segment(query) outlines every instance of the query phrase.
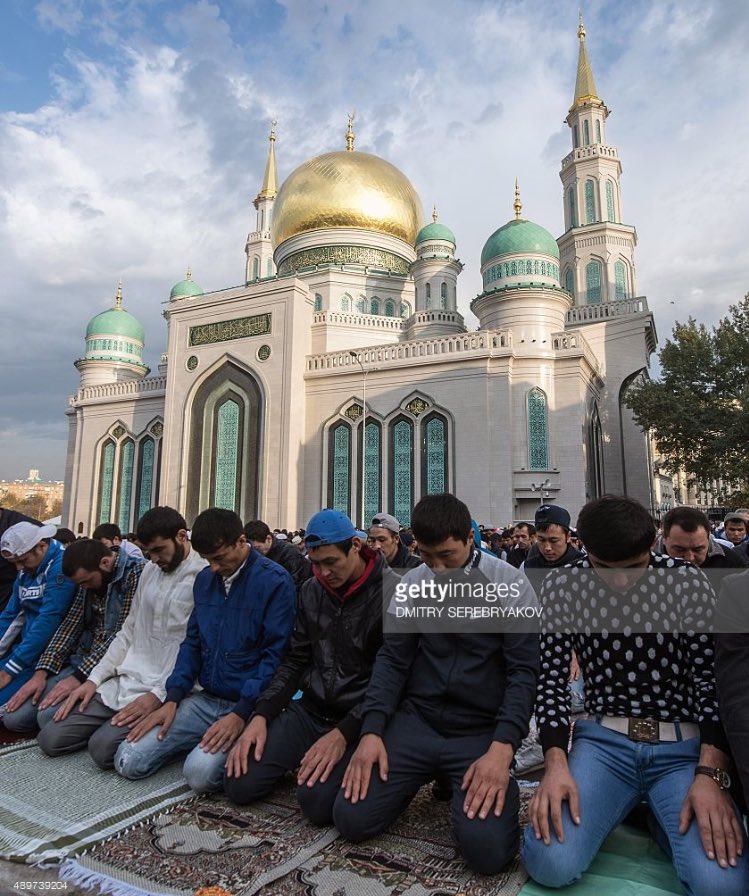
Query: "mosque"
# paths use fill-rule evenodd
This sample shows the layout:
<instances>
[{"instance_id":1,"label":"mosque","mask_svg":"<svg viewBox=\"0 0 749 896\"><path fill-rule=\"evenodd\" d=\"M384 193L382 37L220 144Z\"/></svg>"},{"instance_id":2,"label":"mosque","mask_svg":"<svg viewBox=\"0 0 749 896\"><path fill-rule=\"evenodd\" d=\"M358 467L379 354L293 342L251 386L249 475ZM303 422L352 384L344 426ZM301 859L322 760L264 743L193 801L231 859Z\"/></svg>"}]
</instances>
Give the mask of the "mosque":
<instances>
[{"instance_id":1,"label":"mosque","mask_svg":"<svg viewBox=\"0 0 749 896\"><path fill-rule=\"evenodd\" d=\"M466 502L477 520L490 525L531 518L540 501L558 502L575 514L587 500L606 492L627 493L651 507L651 475L647 440L624 404L626 390L646 372L657 341L653 318L637 287L634 258L636 228L621 221L620 159L606 132L609 111L597 92L580 21L576 91L566 119L573 147L561 162L565 231L557 240L540 225L525 219L516 185L515 216L488 237L480 257L483 291L470 303L479 329L468 330L456 304L461 267L454 233L434 215L426 224L420 199L407 177L385 159L356 150L352 119L343 150L319 155L301 165L277 188L274 128L261 188L254 202L256 222L247 238L244 284L205 293L189 274L172 288L167 309L167 345L155 375L143 364L144 329L123 307L120 288L113 308L93 317L86 330L85 355L75 362L81 381L68 406L69 432L63 520L79 534L107 520L129 531L143 512L158 502L179 508L190 522L208 505L234 509L243 519L262 518L272 526L300 527L320 507L338 507L361 524L383 508L408 525L412 506L425 494L451 490Z\"/></svg>"}]
</instances>

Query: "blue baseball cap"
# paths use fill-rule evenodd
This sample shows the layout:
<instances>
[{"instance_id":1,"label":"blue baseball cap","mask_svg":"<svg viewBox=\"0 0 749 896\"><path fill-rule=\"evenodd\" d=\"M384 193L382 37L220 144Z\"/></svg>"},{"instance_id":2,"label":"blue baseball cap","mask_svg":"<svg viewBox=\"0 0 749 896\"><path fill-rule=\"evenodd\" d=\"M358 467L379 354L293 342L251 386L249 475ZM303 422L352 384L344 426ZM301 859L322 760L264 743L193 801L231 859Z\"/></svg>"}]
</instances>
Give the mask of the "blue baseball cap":
<instances>
[{"instance_id":1,"label":"blue baseball cap","mask_svg":"<svg viewBox=\"0 0 749 896\"><path fill-rule=\"evenodd\" d=\"M324 509L313 515L307 526L304 541L307 548L313 548L342 543L356 536L356 530L350 518L343 512L331 509Z\"/></svg>"}]
</instances>

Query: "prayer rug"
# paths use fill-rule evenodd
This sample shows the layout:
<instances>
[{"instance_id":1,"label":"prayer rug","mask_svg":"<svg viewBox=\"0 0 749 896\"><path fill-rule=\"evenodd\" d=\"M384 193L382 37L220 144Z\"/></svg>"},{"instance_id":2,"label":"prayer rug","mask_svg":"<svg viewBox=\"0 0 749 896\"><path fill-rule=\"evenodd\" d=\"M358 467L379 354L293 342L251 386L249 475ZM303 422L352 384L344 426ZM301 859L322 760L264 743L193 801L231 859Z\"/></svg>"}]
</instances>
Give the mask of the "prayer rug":
<instances>
[{"instance_id":1,"label":"prayer rug","mask_svg":"<svg viewBox=\"0 0 749 896\"><path fill-rule=\"evenodd\" d=\"M180 764L173 765L142 781L128 781L111 772L99 769L85 751L55 758L47 757L33 741L0 748L0 858L18 862L57 861L120 833L126 829L194 795L185 782Z\"/></svg>"},{"instance_id":2,"label":"prayer rug","mask_svg":"<svg viewBox=\"0 0 749 896\"><path fill-rule=\"evenodd\" d=\"M351 844L339 838L335 829L314 827L302 818L295 799L293 782L286 783L265 800L249 807L234 807L222 796L202 797L188 805L178 807L62 865L60 877L79 886L101 887L102 892L125 896L189 896L204 887L217 887L234 896L282 894L286 896L427 896L461 893L467 896L516 896L527 877L516 859L505 873L491 878L470 873L458 855L450 832L449 803L436 803L425 787L389 833L363 844ZM522 820L534 784L521 788Z\"/></svg>"}]
</instances>

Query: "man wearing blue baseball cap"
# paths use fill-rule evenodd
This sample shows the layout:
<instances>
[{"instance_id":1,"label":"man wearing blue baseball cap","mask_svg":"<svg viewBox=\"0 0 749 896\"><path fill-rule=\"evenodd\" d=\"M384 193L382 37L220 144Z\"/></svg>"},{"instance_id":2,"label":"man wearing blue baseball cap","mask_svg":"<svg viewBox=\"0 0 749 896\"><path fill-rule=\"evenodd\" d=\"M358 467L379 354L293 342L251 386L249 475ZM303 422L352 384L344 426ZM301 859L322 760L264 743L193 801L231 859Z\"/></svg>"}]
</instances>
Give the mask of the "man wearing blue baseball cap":
<instances>
[{"instance_id":1,"label":"man wearing blue baseball cap","mask_svg":"<svg viewBox=\"0 0 749 896\"><path fill-rule=\"evenodd\" d=\"M370 549L345 513L327 508L313 515L306 529L305 540L315 575L302 586L294 631L286 656L258 701L252 719L232 749L227 760L223 789L234 803L247 804L267 795L287 771L297 769L297 796L304 814L316 824L331 824L333 806L349 760L357 744L361 727L362 705L376 655L382 641L382 607L388 605L399 578L389 568L381 552ZM302 689L302 699L291 701L298 689Z\"/></svg>"}]
</instances>

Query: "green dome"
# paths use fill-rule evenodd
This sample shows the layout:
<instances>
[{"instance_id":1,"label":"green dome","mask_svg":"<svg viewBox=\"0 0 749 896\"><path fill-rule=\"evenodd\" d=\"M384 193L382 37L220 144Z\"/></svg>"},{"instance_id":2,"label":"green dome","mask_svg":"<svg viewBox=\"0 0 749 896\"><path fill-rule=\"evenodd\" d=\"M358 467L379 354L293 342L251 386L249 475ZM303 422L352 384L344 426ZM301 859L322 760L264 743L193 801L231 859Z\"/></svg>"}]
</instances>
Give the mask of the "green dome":
<instances>
[{"instance_id":1,"label":"green dome","mask_svg":"<svg viewBox=\"0 0 749 896\"><path fill-rule=\"evenodd\" d=\"M490 260L499 256L514 254L541 254L560 259L559 249L555 239L547 230L532 222L521 219L513 219L493 233L489 238L484 246L481 256L481 262L482 266Z\"/></svg>"},{"instance_id":2,"label":"green dome","mask_svg":"<svg viewBox=\"0 0 749 896\"><path fill-rule=\"evenodd\" d=\"M432 239L450 241L454 246L456 243L455 236L449 228L443 224L438 222L431 222L422 228L417 235L415 243L417 246L420 242L424 242Z\"/></svg>"},{"instance_id":3,"label":"green dome","mask_svg":"<svg viewBox=\"0 0 749 896\"><path fill-rule=\"evenodd\" d=\"M144 344L144 330L140 323L128 312L116 307L96 315L89 323L86 332L86 339L102 336L122 336Z\"/></svg>"},{"instance_id":4,"label":"green dome","mask_svg":"<svg viewBox=\"0 0 749 896\"><path fill-rule=\"evenodd\" d=\"M203 289L189 277L173 285L170 294L170 300L178 298L197 296L205 294Z\"/></svg>"}]
</instances>

